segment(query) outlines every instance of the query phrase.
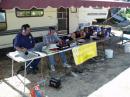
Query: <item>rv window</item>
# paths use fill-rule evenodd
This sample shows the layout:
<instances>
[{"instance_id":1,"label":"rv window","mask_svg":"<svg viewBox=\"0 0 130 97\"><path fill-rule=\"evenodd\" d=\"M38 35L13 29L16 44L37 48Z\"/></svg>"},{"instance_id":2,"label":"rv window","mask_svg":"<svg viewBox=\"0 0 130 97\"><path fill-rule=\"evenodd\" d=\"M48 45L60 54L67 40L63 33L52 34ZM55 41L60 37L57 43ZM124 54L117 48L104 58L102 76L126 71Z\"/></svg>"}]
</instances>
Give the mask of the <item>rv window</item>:
<instances>
[{"instance_id":1,"label":"rv window","mask_svg":"<svg viewBox=\"0 0 130 97\"><path fill-rule=\"evenodd\" d=\"M0 31L6 30L7 28L6 15L5 11L4 10L0 10Z\"/></svg>"},{"instance_id":2,"label":"rv window","mask_svg":"<svg viewBox=\"0 0 130 97\"><path fill-rule=\"evenodd\" d=\"M0 13L0 22L5 22L5 13L1 12Z\"/></svg>"},{"instance_id":3,"label":"rv window","mask_svg":"<svg viewBox=\"0 0 130 97\"><path fill-rule=\"evenodd\" d=\"M30 10L25 10L17 9L16 7L15 12L16 10L16 16L19 17L40 17L44 15L44 10L43 9L39 9L33 8Z\"/></svg>"}]
</instances>

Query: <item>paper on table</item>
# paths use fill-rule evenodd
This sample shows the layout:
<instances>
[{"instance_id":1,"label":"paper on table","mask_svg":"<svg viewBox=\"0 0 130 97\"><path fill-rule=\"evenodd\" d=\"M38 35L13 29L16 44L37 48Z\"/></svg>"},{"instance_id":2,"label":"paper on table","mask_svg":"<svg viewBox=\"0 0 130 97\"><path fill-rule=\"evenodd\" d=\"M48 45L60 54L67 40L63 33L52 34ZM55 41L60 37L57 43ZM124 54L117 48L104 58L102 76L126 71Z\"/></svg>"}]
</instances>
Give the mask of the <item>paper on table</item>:
<instances>
[{"instance_id":1,"label":"paper on table","mask_svg":"<svg viewBox=\"0 0 130 97\"><path fill-rule=\"evenodd\" d=\"M25 62L25 61L30 59L33 58L40 56L39 55L39 54L32 52L28 52L28 55L26 55L22 52L16 51L15 52L11 52L6 55L8 56L14 60L20 62Z\"/></svg>"},{"instance_id":2,"label":"paper on table","mask_svg":"<svg viewBox=\"0 0 130 97\"><path fill-rule=\"evenodd\" d=\"M52 54L57 52L55 51L53 51L49 49L44 49L43 52L47 54Z\"/></svg>"},{"instance_id":3,"label":"paper on table","mask_svg":"<svg viewBox=\"0 0 130 97\"><path fill-rule=\"evenodd\" d=\"M14 51L16 52L10 52L6 55L16 61L20 62L25 61L25 59L21 57L18 51Z\"/></svg>"},{"instance_id":4,"label":"paper on table","mask_svg":"<svg viewBox=\"0 0 130 97\"><path fill-rule=\"evenodd\" d=\"M85 42L85 39L79 39L76 41L83 43Z\"/></svg>"},{"instance_id":5,"label":"paper on table","mask_svg":"<svg viewBox=\"0 0 130 97\"><path fill-rule=\"evenodd\" d=\"M47 49L53 49L58 48L56 44L49 44L49 48Z\"/></svg>"}]
</instances>

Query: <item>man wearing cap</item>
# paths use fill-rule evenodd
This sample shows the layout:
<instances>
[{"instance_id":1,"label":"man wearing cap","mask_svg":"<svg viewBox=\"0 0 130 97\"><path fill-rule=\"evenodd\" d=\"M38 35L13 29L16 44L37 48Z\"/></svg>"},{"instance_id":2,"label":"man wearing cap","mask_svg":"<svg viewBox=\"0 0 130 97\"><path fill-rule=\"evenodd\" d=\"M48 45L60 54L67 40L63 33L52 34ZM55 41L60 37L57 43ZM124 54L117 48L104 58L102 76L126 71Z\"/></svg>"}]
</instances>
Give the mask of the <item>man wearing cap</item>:
<instances>
[{"instance_id":1,"label":"man wearing cap","mask_svg":"<svg viewBox=\"0 0 130 97\"><path fill-rule=\"evenodd\" d=\"M14 47L16 50L26 54L28 54L28 51L34 48L35 44L35 41L31 33L30 25L28 24L24 24L23 26L22 24L21 30L16 36L13 42L14 46ZM31 73L36 74L36 72L38 69L38 65L40 61L40 59L36 59L32 61L30 65L26 68L27 72L27 74ZM24 66L21 66L19 70L16 72L18 73L23 70L24 70ZM28 63L31 61L26 62Z\"/></svg>"}]
</instances>

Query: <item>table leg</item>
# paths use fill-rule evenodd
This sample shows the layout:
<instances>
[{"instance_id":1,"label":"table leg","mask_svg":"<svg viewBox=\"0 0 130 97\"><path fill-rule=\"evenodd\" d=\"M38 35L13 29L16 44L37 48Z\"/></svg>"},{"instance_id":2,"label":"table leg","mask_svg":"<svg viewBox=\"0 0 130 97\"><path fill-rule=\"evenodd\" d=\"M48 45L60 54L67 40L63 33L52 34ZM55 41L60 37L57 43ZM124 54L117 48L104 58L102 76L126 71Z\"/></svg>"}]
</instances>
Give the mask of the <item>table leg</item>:
<instances>
[{"instance_id":1,"label":"table leg","mask_svg":"<svg viewBox=\"0 0 130 97\"><path fill-rule=\"evenodd\" d=\"M43 58L41 58L41 63L40 61L41 69L41 73L43 79L43 65L42 67L43 63Z\"/></svg>"},{"instance_id":2,"label":"table leg","mask_svg":"<svg viewBox=\"0 0 130 97\"><path fill-rule=\"evenodd\" d=\"M25 63L24 74L24 92L25 94L25 89L26 85L25 81L26 75L26 61Z\"/></svg>"},{"instance_id":3,"label":"table leg","mask_svg":"<svg viewBox=\"0 0 130 97\"><path fill-rule=\"evenodd\" d=\"M12 78L14 74L14 60L12 60Z\"/></svg>"}]
</instances>

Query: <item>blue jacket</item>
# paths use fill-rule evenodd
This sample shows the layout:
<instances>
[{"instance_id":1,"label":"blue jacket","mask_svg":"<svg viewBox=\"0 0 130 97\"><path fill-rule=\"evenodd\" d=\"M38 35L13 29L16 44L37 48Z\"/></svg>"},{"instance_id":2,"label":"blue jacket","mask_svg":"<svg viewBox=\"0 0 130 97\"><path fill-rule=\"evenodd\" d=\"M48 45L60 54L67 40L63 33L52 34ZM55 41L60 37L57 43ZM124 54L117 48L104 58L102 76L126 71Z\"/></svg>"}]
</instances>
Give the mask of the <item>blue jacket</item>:
<instances>
[{"instance_id":1,"label":"blue jacket","mask_svg":"<svg viewBox=\"0 0 130 97\"><path fill-rule=\"evenodd\" d=\"M30 34L26 36L25 36L20 33L18 33L15 38L14 43L14 48L18 47L23 48L21 47L28 49L32 49L34 47L35 43L35 41L32 35Z\"/></svg>"}]
</instances>

